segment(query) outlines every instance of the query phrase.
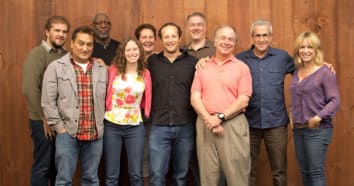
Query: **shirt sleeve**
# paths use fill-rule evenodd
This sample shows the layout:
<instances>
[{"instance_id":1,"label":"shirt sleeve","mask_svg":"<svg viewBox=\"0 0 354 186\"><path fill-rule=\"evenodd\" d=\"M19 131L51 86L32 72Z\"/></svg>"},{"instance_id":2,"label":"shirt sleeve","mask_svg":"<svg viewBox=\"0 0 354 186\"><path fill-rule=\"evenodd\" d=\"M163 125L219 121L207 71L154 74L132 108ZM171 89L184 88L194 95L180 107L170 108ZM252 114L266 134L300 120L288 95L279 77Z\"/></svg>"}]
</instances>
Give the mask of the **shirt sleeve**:
<instances>
[{"instance_id":1,"label":"shirt sleeve","mask_svg":"<svg viewBox=\"0 0 354 186\"><path fill-rule=\"evenodd\" d=\"M239 82L238 95L245 95L251 97L252 93L252 79L250 71L248 67L248 66L243 63L242 64L242 74L241 78Z\"/></svg>"},{"instance_id":2,"label":"shirt sleeve","mask_svg":"<svg viewBox=\"0 0 354 186\"><path fill-rule=\"evenodd\" d=\"M336 77L334 73L333 73L329 70L327 70L324 75L322 79L322 86L326 100L325 101L326 105L325 106L318 114L321 118L324 118L333 117L338 109L340 104L340 101L339 90Z\"/></svg>"},{"instance_id":3,"label":"shirt sleeve","mask_svg":"<svg viewBox=\"0 0 354 186\"><path fill-rule=\"evenodd\" d=\"M286 61L285 59L286 65L285 64L286 68L286 73L289 74L287 73L293 74L295 70L295 64L293 59L287 52L286 54Z\"/></svg>"},{"instance_id":4,"label":"shirt sleeve","mask_svg":"<svg viewBox=\"0 0 354 186\"><path fill-rule=\"evenodd\" d=\"M194 74L194 77L191 89L191 93L195 93L197 92L201 93L201 83L200 74L200 70L196 70Z\"/></svg>"},{"instance_id":5,"label":"shirt sleeve","mask_svg":"<svg viewBox=\"0 0 354 186\"><path fill-rule=\"evenodd\" d=\"M56 131L60 129L64 128L62 119L61 119L58 106L57 104L58 92L58 80L56 72L54 63L51 63L48 67L44 75L43 81L43 85L41 102L45 116L46 116L47 122L50 127Z\"/></svg>"},{"instance_id":6,"label":"shirt sleeve","mask_svg":"<svg viewBox=\"0 0 354 186\"><path fill-rule=\"evenodd\" d=\"M30 111L35 113L41 117L37 119L42 119L44 115L41 106L41 94L42 80L43 76L46 66L46 59L37 52L38 53L36 53L32 51L27 57L24 63L23 68L23 75L22 90L23 94L26 98L28 107Z\"/></svg>"},{"instance_id":7,"label":"shirt sleeve","mask_svg":"<svg viewBox=\"0 0 354 186\"><path fill-rule=\"evenodd\" d=\"M144 78L145 88L142 103L142 108L144 108L144 114L148 119L150 116L151 109L152 91L152 87L151 76L149 70L146 69L144 72Z\"/></svg>"}]
</instances>

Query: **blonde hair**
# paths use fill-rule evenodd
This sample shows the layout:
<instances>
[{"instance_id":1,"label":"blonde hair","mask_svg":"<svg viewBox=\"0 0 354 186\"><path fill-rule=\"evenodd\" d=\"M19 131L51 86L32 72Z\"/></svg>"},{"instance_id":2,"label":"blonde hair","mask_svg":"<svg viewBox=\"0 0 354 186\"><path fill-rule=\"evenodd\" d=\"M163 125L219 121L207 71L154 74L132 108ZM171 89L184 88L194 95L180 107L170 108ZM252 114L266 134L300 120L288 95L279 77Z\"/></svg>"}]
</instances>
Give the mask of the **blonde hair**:
<instances>
[{"instance_id":1,"label":"blonde hair","mask_svg":"<svg viewBox=\"0 0 354 186\"><path fill-rule=\"evenodd\" d=\"M303 66L304 64L301 59L299 55L299 51L302 45L303 45L303 41L306 40L311 46L315 51L315 56L314 63L317 65L321 65L324 63L323 60L323 53L321 44L320 40L316 34L312 32L303 32L296 38L294 48L294 57L295 65L298 66Z\"/></svg>"}]
</instances>

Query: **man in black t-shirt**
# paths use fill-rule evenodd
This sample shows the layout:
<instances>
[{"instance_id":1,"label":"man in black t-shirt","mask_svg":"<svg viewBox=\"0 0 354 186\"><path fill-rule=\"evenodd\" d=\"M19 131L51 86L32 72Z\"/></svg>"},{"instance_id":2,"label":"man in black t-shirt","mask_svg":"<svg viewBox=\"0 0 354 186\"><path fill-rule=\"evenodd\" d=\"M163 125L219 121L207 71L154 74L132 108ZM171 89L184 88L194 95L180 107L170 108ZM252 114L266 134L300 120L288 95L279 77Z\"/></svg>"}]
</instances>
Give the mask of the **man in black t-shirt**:
<instances>
[{"instance_id":1,"label":"man in black t-shirt","mask_svg":"<svg viewBox=\"0 0 354 186\"><path fill-rule=\"evenodd\" d=\"M119 42L115 40L110 37L110 32L112 24L107 14L103 13L97 13L94 18L92 24L92 28L94 29L95 33L94 49L93 52L92 57L99 58L100 58L104 61L106 65L110 65L116 54L119 44Z\"/></svg>"}]
</instances>

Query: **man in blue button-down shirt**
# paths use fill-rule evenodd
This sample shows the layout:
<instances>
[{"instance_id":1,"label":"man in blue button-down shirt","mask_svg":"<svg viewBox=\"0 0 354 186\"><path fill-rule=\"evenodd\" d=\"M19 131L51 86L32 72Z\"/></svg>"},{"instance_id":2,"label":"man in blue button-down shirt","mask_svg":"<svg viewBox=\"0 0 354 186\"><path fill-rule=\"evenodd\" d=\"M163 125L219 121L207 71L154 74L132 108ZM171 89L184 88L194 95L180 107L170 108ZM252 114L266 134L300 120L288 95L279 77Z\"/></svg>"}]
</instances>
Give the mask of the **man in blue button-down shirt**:
<instances>
[{"instance_id":1,"label":"man in blue button-down shirt","mask_svg":"<svg viewBox=\"0 0 354 186\"><path fill-rule=\"evenodd\" d=\"M246 111L246 116L248 120L250 129L251 163L250 186L256 185L255 175L257 158L260 151L260 145L263 139L270 162L273 178L273 185L282 186L287 185L287 177L286 173L287 169L287 130L288 118L285 104L284 91L284 79L287 74L291 74L294 70L294 64L293 60L286 51L270 47L272 40L272 26L270 22L262 20L256 20L251 26L251 35L253 43L251 48L237 55L237 58L245 62L249 67L252 75L253 93Z\"/></svg>"}]
</instances>

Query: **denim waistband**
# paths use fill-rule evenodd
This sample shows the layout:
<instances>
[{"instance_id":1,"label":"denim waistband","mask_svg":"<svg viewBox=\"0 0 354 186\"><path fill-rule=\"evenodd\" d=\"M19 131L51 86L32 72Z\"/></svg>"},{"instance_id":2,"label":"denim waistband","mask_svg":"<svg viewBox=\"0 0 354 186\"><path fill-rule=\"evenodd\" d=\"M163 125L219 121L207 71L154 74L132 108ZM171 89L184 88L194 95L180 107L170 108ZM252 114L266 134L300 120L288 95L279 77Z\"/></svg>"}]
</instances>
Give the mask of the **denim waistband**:
<instances>
[{"instance_id":1,"label":"denim waistband","mask_svg":"<svg viewBox=\"0 0 354 186\"><path fill-rule=\"evenodd\" d=\"M294 123L293 127L296 128L301 128L299 129L304 128L308 128L309 125L307 121L306 123Z\"/></svg>"}]
</instances>

